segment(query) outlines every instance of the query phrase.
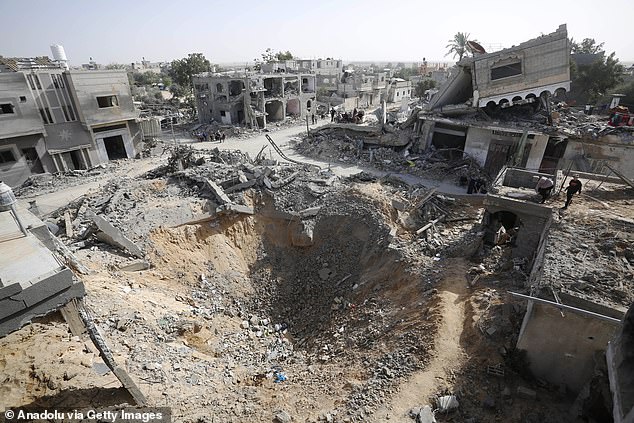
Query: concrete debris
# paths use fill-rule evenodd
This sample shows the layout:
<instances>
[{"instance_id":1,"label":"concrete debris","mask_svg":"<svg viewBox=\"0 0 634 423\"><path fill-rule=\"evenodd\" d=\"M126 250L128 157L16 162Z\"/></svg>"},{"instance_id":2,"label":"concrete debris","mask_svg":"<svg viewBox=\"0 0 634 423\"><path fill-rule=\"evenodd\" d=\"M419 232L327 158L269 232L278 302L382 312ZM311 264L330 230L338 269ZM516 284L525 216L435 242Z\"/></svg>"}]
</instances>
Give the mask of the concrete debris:
<instances>
[{"instance_id":1,"label":"concrete debris","mask_svg":"<svg viewBox=\"0 0 634 423\"><path fill-rule=\"evenodd\" d=\"M444 412L453 411L459 407L459 403L455 395L446 395L437 398L437 406L439 411Z\"/></svg>"},{"instance_id":2,"label":"concrete debris","mask_svg":"<svg viewBox=\"0 0 634 423\"><path fill-rule=\"evenodd\" d=\"M139 271L146 270L150 268L150 263L145 260L144 260L138 259L140 260L135 260L129 263L121 265L119 268L120 270L130 272L134 272Z\"/></svg>"},{"instance_id":3,"label":"concrete debris","mask_svg":"<svg viewBox=\"0 0 634 423\"><path fill-rule=\"evenodd\" d=\"M428 405L424 405L417 414L416 417L416 423L436 423L436 420L433 412L430 406Z\"/></svg>"},{"instance_id":4,"label":"concrete debris","mask_svg":"<svg viewBox=\"0 0 634 423\"><path fill-rule=\"evenodd\" d=\"M145 255L140 248L126 237L116 228L102 216L98 215L93 215L92 220L96 225L99 231L102 231L96 234L97 238L109 244L126 250L137 257L144 258Z\"/></svg>"}]
</instances>

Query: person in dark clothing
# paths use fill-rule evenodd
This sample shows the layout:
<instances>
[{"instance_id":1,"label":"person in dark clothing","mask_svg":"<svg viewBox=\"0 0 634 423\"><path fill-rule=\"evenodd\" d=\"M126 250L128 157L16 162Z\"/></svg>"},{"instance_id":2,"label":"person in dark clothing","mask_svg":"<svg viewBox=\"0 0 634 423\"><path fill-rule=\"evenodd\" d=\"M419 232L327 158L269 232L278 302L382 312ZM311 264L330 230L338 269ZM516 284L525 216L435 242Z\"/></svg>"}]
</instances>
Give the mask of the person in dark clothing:
<instances>
[{"instance_id":1,"label":"person in dark clothing","mask_svg":"<svg viewBox=\"0 0 634 423\"><path fill-rule=\"evenodd\" d=\"M335 116L336 112L334 108L331 108L330 112L331 118L331 122L334 122L335 118Z\"/></svg>"},{"instance_id":2,"label":"person in dark clothing","mask_svg":"<svg viewBox=\"0 0 634 423\"><path fill-rule=\"evenodd\" d=\"M570 204L572 200L573 195L577 193L581 193L582 183L578 179L578 175L574 175L573 179L569 183L568 187L566 189L566 201L564 207L561 209L567 209Z\"/></svg>"}]
</instances>

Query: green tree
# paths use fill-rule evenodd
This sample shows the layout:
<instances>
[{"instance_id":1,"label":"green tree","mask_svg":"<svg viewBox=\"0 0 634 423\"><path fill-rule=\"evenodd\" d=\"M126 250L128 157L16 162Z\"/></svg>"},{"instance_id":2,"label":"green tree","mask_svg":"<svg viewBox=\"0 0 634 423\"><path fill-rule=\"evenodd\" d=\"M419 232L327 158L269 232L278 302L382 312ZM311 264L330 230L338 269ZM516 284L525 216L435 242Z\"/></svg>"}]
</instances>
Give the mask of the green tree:
<instances>
[{"instance_id":1,"label":"green tree","mask_svg":"<svg viewBox=\"0 0 634 423\"><path fill-rule=\"evenodd\" d=\"M395 75L396 77L408 80L412 77L410 76L416 75L418 74L418 70L410 67L411 68L401 68Z\"/></svg>"},{"instance_id":2,"label":"green tree","mask_svg":"<svg viewBox=\"0 0 634 423\"><path fill-rule=\"evenodd\" d=\"M264 53L261 54L261 62L268 63L276 61L291 60L295 58L291 52L287 50L286 52L280 52L282 51L274 52L272 48L267 48ZM258 65L259 59L254 59L257 67Z\"/></svg>"},{"instance_id":3,"label":"green tree","mask_svg":"<svg viewBox=\"0 0 634 423\"><path fill-rule=\"evenodd\" d=\"M204 72L210 72L212 67L210 61L206 59L202 53L190 53L186 58L174 60L171 64L170 75L175 84L179 85L179 88L191 93L192 91L192 76Z\"/></svg>"},{"instance_id":4,"label":"green tree","mask_svg":"<svg viewBox=\"0 0 634 423\"><path fill-rule=\"evenodd\" d=\"M605 43L596 44L595 40L591 38L585 38L581 43L577 43L572 39L570 40L571 48L572 53L576 53L595 54L604 52L603 47Z\"/></svg>"},{"instance_id":5,"label":"green tree","mask_svg":"<svg viewBox=\"0 0 634 423\"><path fill-rule=\"evenodd\" d=\"M423 79L422 81L418 83L415 87L414 93L416 97L422 98L424 95L425 91L436 87L436 83L434 80L428 79Z\"/></svg>"},{"instance_id":6,"label":"green tree","mask_svg":"<svg viewBox=\"0 0 634 423\"><path fill-rule=\"evenodd\" d=\"M105 66L106 71L107 70L123 70L127 69L127 66L123 64L117 63L111 63Z\"/></svg>"},{"instance_id":7,"label":"green tree","mask_svg":"<svg viewBox=\"0 0 634 423\"><path fill-rule=\"evenodd\" d=\"M593 54L597 55L596 59L590 64L578 65L571 61L571 97L580 102L593 104L597 102L600 97L604 95L612 88L618 85L623 79L624 68L616 57L614 52L607 56L602 48L605 43L596 44L595 40L586 38L580 45L571 41L573 51L578 53Z\"/></svg>"},{"instance_id":8,"label":"green tree","mask_svg":"<svg viewBox=\"0 0 634 423\"><path fill-rule=\"evenodd\" d=\"M469 40L470 34L468 33L459 32L454 35L454 38L450 40L446 47L448 49L448 53L444 56L453 55L453 57L458 56L458 61L462 60L466 53L471 51L470 50L467 45L468 41L472 41L477 42L476 40Z\"/></svg>"},{"instance_id":9,"label":"green tree","mask_svg":"<svg viewBox=\"0 0 634 423\"><path fill-rule=\"evenodd\" d=\"M174 96L175 97L185 97L190 91L191 93L191 89L187 89L176 83L173 83L170 87L170 91Z\"/></svg>"},{"instance_id":10,"label":"green tree","mask_svg":"<svg viewBox=\"0 0 634 423\"><path fill-rule=\"evenodd\" d=\"M171 86L173 82L171 77L170 76L165 74L161 74L161 82L165 85L163 86L167 87Z\"/></svg>"},{"instance_id":11,"label":"green tree","mask_svg":"<svg viewBox=\"0 0 634 423\"><path fill-rule=\"evenodd\" d=\"M145 72L137 72L133 73L134 83L138 86L143 86L155 84L159 83L161 80L161 76L155 72L151 71Z\"/></svg>"}]
</instances>

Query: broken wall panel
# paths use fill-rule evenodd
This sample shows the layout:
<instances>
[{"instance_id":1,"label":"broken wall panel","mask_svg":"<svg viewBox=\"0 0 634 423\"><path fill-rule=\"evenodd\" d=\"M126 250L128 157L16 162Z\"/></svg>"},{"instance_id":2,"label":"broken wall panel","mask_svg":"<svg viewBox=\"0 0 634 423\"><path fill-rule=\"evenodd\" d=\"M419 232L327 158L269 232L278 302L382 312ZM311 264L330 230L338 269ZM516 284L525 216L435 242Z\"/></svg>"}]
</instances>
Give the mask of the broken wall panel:
<instances>
[{"instance_id":1,"label":"broken wall panel","mask_svg":"<svg viewBox=\"0 0 634 423\"><path fill-rule=\"evenodd\" d=\"M594 358L596 351L604 351L607 344L619 327L618 319L600 319L587 314L581 314L566 309L560 310L554 305L543 304L535 302L529 300L529 306L527 310L517 344L517 348L526 351L531 372L539 378L559 386L564 386L572 392L578 393L592 376L595 367Z\"/></svg>"}]
</instances>

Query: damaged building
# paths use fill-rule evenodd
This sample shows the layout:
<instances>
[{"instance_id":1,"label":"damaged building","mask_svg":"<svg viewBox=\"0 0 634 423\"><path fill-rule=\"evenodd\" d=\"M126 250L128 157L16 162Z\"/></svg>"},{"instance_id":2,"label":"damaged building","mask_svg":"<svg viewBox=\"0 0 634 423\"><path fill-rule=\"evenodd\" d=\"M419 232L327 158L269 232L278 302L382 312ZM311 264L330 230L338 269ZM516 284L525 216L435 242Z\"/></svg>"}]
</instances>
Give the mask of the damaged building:
<instances>
[{"instance_id":1,"label":"damaged building","mask_svg":"<svg viewBox=\"0 0 634 423\"><path fill-rule=\"evenodd\" d=\"M97 164L120 158L133 158L137 156L142 138L136 122L138 115L133 103L126 71L66 71L60 68L28 71L0 72L0 178L10 185L15 186L21 183L32 174L47 172L52 173L78 169L87 169Z\"/></svg>"},{"instance_id":2,"label":"damaged building","mask_svg":"<svg viewBox=\"0 0 634 423\"><path fill-rule=\"evenodd\" d=\"M244 124L254 128L266 128L267 124L283 121L291 117L303 118L316 111L316 87L314 74L234 74L230 75L205 73L194 76L193 80L199 123L209 123L213 121L228 125Z\"/></svg>"},{"instance_id":3,"label":"damaged building","mask_svg":"<svg viewBox=\"0 0 634 423\"><path fill-rule=\"evenodd\" d=\"M425 110L418 113L418 121L415 127L418 152L431 148L448 150L473 158L493 179L505 165L517 166L552 174L563 167L583 172L618 173L630 178L634 177L634 167L632 160L634 136L629 127L614 128L596 116L589 116L580 111L575 111L561 100L570 89L569 53L570 49L565 25L561 25L555 32L525 42L511 48L492 53L477 53L458 62L448 79L431 99Z\"/></svg>"}]
</instances>

